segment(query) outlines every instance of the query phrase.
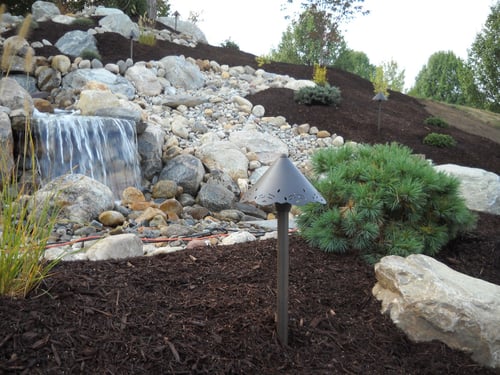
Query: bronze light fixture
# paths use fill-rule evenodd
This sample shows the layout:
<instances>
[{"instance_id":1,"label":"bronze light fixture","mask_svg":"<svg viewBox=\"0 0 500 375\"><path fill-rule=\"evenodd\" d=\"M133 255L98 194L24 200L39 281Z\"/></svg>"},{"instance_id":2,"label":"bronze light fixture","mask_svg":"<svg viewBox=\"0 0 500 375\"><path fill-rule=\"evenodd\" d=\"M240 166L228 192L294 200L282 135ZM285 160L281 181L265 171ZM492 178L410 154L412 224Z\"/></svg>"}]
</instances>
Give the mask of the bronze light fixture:
<instances>
[{"instance_id":1,"label":"bronze light fixture","mask_svg":"<svg viewBox=\"0 0 500 375\"><path fill-rule=\"evenodd\" d=\"M267 205L274 204L277 212L278 232L277 286L277 333L282 345L288 345L288 288L289 266L289 240L288 236L289 222L288 217L291 205L302 205L313 202L325 204L325 200L306 178L295 166L286 155L281 155L245 195L242 201L253 201L260 205Z\"/></svg>"}]
</instances>

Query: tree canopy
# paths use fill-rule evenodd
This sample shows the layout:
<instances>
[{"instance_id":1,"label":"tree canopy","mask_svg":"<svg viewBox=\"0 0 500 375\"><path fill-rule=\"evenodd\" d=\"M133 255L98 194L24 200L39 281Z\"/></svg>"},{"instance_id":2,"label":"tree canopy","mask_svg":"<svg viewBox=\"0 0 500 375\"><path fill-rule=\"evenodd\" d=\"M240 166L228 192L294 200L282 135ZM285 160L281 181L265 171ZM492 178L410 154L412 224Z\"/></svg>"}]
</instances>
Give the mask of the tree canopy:
<instances>
[{"instance_id":1,"label":"tree canopy","mask_svg":"<svg viewBox=\"0 0 500 375\"><path fill-rule=\"evenodd\" d=\"M477 85L478 89L484 97L484 108L489 109L496 112L500 112L500 1L491 7L491 11L481 32L477 34L469 52L469 57L468 62L472 70L474 79Z\"/></svg>"}]
</instances>

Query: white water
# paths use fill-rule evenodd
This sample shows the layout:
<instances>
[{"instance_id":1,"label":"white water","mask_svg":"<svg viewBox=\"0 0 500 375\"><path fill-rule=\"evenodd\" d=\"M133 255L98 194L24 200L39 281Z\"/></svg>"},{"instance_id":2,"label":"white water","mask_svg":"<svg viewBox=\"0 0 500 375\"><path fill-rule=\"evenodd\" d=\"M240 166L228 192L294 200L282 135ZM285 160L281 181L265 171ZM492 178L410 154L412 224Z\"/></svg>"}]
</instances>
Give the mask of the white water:
<instances>
[{"instance_id":1,"label":"white water","mask_svg":"<svg viewBox=\"0 0 500 375\"><path fill-rule=\"evenodd\" d=\"M63 114L37 117L33 122L33 131L35 139L39 172L44 183L64 174L77 173L86 175L108 186L117 198L121 197L122 190L129 186L139 187L141 180L135 128L135 123L130 120L91 116L84 116Z\"/></svg>"}]
</instances>

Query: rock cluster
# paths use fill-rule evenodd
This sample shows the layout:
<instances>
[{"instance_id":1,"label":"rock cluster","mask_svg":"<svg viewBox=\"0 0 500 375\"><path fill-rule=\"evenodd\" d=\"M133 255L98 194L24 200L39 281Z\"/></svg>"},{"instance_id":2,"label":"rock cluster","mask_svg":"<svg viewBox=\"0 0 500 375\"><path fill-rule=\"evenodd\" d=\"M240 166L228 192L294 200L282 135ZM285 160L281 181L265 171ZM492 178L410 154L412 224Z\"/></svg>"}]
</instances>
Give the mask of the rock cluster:
<instances>
[{"instance_id":1,"label":"rock cluster","mask_svg":"<svg viewBox=\"0 0 500 375\"><path fill-rule=\"evenodd\" d=\"M37 1L33 6L34 19L70 23L77 17L101 15L99 26L86 32L69 32L55 44L62 54L45 59L37 56L32 67L27 62L36 49L49 43L43 40L28 44L16 37L5 39L2 44L13 43L17 63L11 66L8 77L0 80L0 143L8 152L8 166L13 165L15 156L12 152L13 132L24 130L27 117L32 117L34 110L51 113L58 109L70 110L85 115L131 119L135 122L142 177L141 183L119 197L109 198L106 186L78 175L71 178L73 182L78 181L79 198L63 209L63 220L51 238L54 243L71 243L50 249L48 256L54 257L62 251L72 251L65 259L90 259L82 249L87 249L90 241L80 241L81 237L126 233L132 233L144 239L163 238L168 240L145 246L145 253L155 253L157 247L167 251L188 246L211 246L222 241L223 235L233 232L232 239L239 232L262 232L262 222L257 226L248 223L273 218L271 207L258 207L240 202L240 198L281 154L287 155L307 177L310 170L309 156L319 147L341 147L344 143L342 136L322 131L307 124L289 124L284 116L265 117L266 109L245 99L248 94L274 87L296 90L315 83L244 66L219 65L216 61L196 60L182 56L166 56L158 61L134 61L129 59L104 66L98 59L88 60L79 57L78 47L94 50L93 34L103 32L116 32L127 37L137 38L137 25L119 10L100 7L85 9L75 17L59 15L52 3ZM189 46L206 41L200 30L194 30L187 27L189 34L171 34L168 29L154 32L156 37ZM67 185L58 180L36 193L41 198L47 189L60 189ZM3 20L2 28L11 27L22 19L7 15ZM220 238L200 241L198 237L219 234ZM254 235L238 234L242 240L255 239ZM92 198L105 195L102 205ZM74 192L68 187L68 196L75 196ZM159 20L169 25L169 19ZM26 66L30 76L26 80Z\"/></svg>"}]
</instances>

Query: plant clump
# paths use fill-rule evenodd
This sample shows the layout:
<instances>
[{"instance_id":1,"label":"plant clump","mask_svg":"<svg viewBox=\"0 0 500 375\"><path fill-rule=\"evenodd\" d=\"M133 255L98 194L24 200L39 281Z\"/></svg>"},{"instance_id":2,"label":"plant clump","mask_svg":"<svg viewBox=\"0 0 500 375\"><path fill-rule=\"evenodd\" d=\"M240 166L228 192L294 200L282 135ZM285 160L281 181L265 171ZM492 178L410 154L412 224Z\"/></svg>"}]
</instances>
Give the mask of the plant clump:
<instances>
[{"instance_id":1,"label":"plant clump","mask_svg":"<svg viewBox=\"0 0 500 375\"><path fill-rule=\"evenodd\" d=\"M451 136L446 134L436 133L430 133L424 138L423 142L424 144L442 148L452 147L456 146L456 140Z\"/></svg>"},{"instance_id":2,"label":"plant clump","mask_svg":"<svg viewBox=\"0 0 500 375\"><path fill-rule=\"evenodd\" d=\"M91 60L95 59L100 60L102 59L100 54L96 51L89 49L85 49L80 53L80 57L83 59Z\"/></svg>"},{"instance_id":3,"label":"plant clump","mask_svg":"<svg viewBox=\"0 0 500 375\"><path fill-rule=\"evenodd\" d=\"M341 90L337 87L326 84L324 86L320 85L310 86L304 87L300 89L295 93L294 98L295 102L300 104L311 105L331 105L337 107L341 102Z\"/></svg>"},{"instance_id":4,"label":"plant clump","mask_svg":"<svg viewBox=\"0 0 500 375\"><path fill-rule=\"evenodd\" d=\"M442 128L448 128L449 126L449 124L444 120L438 117L427 117L424 122L426 125L430 125L435 126Z\"/></svg>"},{"instance_id":5,"label":"plant clump","mask_svg":"<svg viewBox=\"0 0 500 375\"><path fill-rule=\"evenodd\" d=\"M227 39L219 45L223 48L227 48L232 49L239 51L240 49L239 45L234 41L229 38L230 39Z\"/></svg>"},{"instance_id":6,"label":"plant clump","mask_svg":"<svg viewBox=\"0 0 500 375\"><path fill-rule=\"evenodd\" d=\"M417 253L435 255L447 243L461 232L473 229L477 218L466 206L458 191L459 185L458 179L437 171L425 160L413 154L409 148L394 143L389 145L348 145L341 148L320 149L313 154L312 160L316 187L326 200L326 204L311 203L302 208L302 213L297 220L301 235L312 245L324 251L341 253L352 249L359 252L368 262L375 262L385 255L405 256Z\"/></svg>"}]
</instances>

